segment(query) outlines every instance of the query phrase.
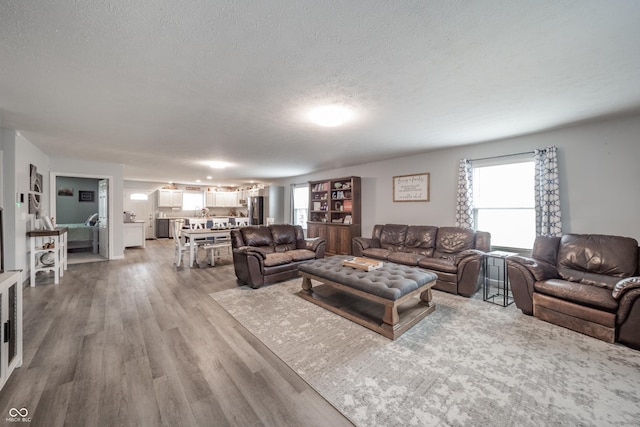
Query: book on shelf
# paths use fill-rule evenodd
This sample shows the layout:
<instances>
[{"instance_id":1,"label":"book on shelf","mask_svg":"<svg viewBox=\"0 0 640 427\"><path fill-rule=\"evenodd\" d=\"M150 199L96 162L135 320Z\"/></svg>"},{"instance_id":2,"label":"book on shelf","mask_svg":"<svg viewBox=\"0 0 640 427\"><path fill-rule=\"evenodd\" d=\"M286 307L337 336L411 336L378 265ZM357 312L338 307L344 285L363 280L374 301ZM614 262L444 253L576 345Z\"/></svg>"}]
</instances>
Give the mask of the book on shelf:
<instances>
[{"instance_id":1,"label":"book on shelf","mask_svg":"<svg viewBox=\"0 0 640 427\"><path fill-rule=\"evenodd\" d=\"M343 202L343 210L346 211L351 211L352 209L352 200L345 199Z\"/></svg>"}]
</instances>

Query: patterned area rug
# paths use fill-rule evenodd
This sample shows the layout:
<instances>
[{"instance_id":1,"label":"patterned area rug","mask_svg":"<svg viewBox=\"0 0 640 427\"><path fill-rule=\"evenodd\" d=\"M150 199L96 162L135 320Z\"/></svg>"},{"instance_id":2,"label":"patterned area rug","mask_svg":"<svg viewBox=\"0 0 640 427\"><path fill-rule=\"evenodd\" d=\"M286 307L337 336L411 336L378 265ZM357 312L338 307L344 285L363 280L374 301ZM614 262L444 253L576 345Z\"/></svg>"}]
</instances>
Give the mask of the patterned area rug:
<instances>
[{"instance_id":1,"label":"patterned area rug","mask_svg":"<svg viewBox=\"0 0 640 427\"><path fill-rule=\"evenodd\" d=\"M256 290L246 287L210 294L215 300L337 408L359 426L390 426L405 425L428 426L548 426L552 425L581 426L637 426L640 418L640 352L617 344L612 345L522 314L513 305L505 308L490 303L434 291L435 311L399 338L393 341L315 305L295 295L301 289L301 278Z\"/></svg>"}]
</instances>

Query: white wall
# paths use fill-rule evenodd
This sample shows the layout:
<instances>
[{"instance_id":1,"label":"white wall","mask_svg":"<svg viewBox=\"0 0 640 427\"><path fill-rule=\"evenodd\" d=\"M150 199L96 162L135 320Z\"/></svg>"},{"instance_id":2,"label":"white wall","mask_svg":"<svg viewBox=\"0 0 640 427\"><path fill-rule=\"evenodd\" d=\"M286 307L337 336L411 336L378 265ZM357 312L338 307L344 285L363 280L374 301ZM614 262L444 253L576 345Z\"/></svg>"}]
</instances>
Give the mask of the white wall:
<instances>
[{"instance_id":1,"label":"white wall","mask_svg":"<svg viewBox=\"0 0 640 427\"><path fill-rule=\"evenodd\" d=\"M24 278L29 277L30 271L29 254L27 250L30 244L26 233L32 229L34 216L28 213L29 206L28 197L30 190L30 164L36 165L38 171L43 177L43 190L41 196L42 215L49 214L47 206L49 205L49 157L37 148L15 130L7 129L1 129L0 134L3 150L3 165L2 176L4 220L4 252L6 269L22 269ZM24 195L24 203L18 203L20 194Z\"/></svg>"},{"instance_id":2,"label":"white wall","mask_svg":"<svg viewBox=\"0 0 640 427\"><path fill-rule=\"evenodd\" d=\"M285 221L290 222L290 184L328 178L354 175L362 177L362 233L369 236L374 225L380 223L400 223L444 226L455 224L455 212L458 162L462 158L472 159L524 152L553 145L557 147L561 182L560 186L564 233L594 233L630 236L640 241L640 192L637 188L640 178L640 114L598 122L578 125L562 129L498 141L440 150L389 160L333 170L282 180L277 183L285 186ZM422 173L430 172L430 202L410 202L396 203L392 201L392 176Z\"/></svg>"}]
</instances>

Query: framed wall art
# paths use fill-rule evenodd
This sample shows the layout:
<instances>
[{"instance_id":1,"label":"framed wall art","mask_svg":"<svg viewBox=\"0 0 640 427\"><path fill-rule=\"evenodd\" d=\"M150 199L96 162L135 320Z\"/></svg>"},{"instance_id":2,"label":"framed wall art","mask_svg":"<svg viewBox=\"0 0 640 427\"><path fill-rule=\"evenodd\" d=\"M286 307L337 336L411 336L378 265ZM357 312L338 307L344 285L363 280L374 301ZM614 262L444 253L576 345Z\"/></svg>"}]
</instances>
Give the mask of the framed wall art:
<instances>
[{"instance_id":1,"label":"framed wall art","mask_svg":"<svg viewBox=\"0 0 640 427\"><path fill-rule=\"evenodd\" d=\"M79 202L93 202L94 200L94 191L78 191L79 197Z\"/></svg>"},{"instance_id":2,"label":"framed wall art","mask_svg":"<svg viewBox=\"0 0 640 427\"><path fill-rule=\"evenodd\" d=\"M58 196L72 196L74 195L74 191L73 188L65 187L66 188L62 188L58 189Z\"/></svg>"},{"instance_id":3,"label":"framed wall art","mask_svg":"<svg viewBox=\"0 0 640 427\"><path fill-rule=\"evenodd\" d=\"M40 209L41 199L39 194L29 193L28 196L29 207L28 208L28 213L38 215L40 211Z\"/></svg>"},{"instance_id":4,"label":"framed wall art","mask_svg":"<svg viewBox=\"0 0 640 427\"><path fill-rule=\"evenodd\" d=\"M393 202L428 202L430 197L429 191L430 185L430 173L423 173L419 174L396 176L393 177Z\"/></svg>"}]
</instances>

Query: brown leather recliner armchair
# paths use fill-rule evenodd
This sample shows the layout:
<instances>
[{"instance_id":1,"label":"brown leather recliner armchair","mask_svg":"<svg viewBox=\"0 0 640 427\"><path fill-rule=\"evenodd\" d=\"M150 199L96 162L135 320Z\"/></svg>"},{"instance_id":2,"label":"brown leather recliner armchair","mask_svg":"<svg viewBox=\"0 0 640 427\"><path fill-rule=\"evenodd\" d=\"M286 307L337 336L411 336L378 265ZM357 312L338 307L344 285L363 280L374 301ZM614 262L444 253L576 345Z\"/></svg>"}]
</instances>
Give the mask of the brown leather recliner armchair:
<instances>
[{"instance_id":1,"label":"brown leather recliner armchair","mask_svg":"<svg viewBox=\"0 0 640 427\"><path fill-rule=\"evenodd\" d=\"M640 350L640 252L637 241L633 238L605 235L569 234L562 237L539 237L535 240L532 257L512 256L507 258L508 275L516 305L523 313L610 342L618 341Z\"/></svg>"},{"instance_id":2,"label":"brown leather recliner armchair","mask_svg":"<svg viewBox=\"0 0 640 427\"><path fill-rule=\"evenodd\" d=\"M423 268L437 274L438 278L434 289L467 296L473 295L480 287L482 255L490 250L490 233L459 227L444 227L413 225L386 224L374 226L371 238L355 237L352 241L352 251L354 255L384 260L391 262Z\"/></svg>"},{"instance_id":3,"label":"brown leather recliner armchair","mask_svg":"<svg viewBox=\"0 0 640 427\"><path fill-rule=\"evenodd\" d=\"M254 288L259 288L263 285L299 277L298 264L325 257L326 240L322 238L310 239L305 239L302 228L297 225L276 224L268 226L253 226L245 227L231 231L234 267L237 278L242 282Z\"/></svg>"}]
</instances>

